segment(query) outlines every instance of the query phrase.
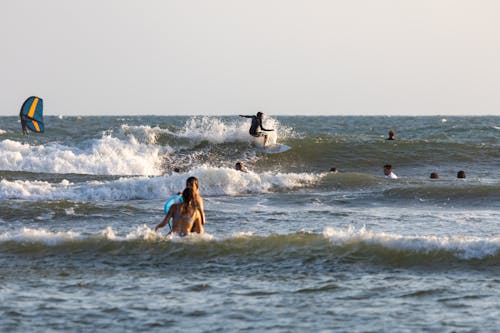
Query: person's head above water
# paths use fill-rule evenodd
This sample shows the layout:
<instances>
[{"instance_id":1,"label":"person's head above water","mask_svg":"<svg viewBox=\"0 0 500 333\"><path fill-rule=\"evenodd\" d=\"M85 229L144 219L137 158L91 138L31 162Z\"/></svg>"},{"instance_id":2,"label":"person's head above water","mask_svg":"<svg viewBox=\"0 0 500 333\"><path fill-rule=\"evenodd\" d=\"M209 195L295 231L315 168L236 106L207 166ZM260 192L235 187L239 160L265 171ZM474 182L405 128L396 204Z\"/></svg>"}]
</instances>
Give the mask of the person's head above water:
<instances>
[{"instance_id":1,"label":"person's head above water","mask_svg":"<svg viewBox=\"0 0 500 333\"><path fill-rule=\"evenodd\" d=\"M388 133L388 137L387 140L395 140L395 132L394 130L390 130Z\"/></svg>"},{"instance_id":2,"label":"person's head above water","mask_svg":"<svg viewBox=\"0 0 500 333\"><path fill-rule=\"evenodd\" d=\"M387 164L383 166L384 174L387 175L391 173L392 171L392 165L388 164Z\"/></svg>"},{"instance_id":3,"label":"person's head above water","mask_svg":"<svg viewBox=\"0 0 500 333\"><path fill-rule=\"evenodd\" d=\"M458 171L457 176L457 178L466 178L465 173L463 170L459 170L461 171Z\"/></svg>"},{"instance_id":4,"label":"person's head above water","mask_svg":"<svg viewBox=\"0 0 500 333\"><path fill-rule=\"evenodd\" d=\"M257 118L262 119L264 118L264 114L261 112L257 112Z\"/></svg>"},{"instance_id":5,"label":"person's head above water","mask_svg":"<svg viewBox=\"0 0 500 333\"><path fill-rule=\"evenodd\" d=\"M439 174L435 172L433 172L430 174L430 178L433 179L439 179Z\"/></svg>"},{"instance_id":6,"label":"person's head above water","mask_svg":"<svg viewBox=\"0 0 500 333\"><path fill-rule=\"evenodd\" d=\"M194 196L194 192L193 188L189 187L186 187L183 192L182 195L183 203L187 204L188 206L193 204Z\"/></svg>"},{"instance_id":7,"label":"person's head above water","mask_svg":"<svg viewBox=\"0 0 500 333\"><path fill-rule=\"evenodd\" d=\"M191 188L195 191L197 191L199 189L198 180L196 177L192 176L186 180L186 188Z\"/></svg>"}]
</instances>

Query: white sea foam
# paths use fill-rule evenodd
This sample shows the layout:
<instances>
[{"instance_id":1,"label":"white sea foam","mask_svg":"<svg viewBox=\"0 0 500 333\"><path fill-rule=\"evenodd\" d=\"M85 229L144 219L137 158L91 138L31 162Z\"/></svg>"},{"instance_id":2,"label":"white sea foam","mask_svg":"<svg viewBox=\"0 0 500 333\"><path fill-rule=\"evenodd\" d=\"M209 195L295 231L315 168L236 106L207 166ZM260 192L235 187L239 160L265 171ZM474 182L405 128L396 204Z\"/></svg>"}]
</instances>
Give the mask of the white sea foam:
<instances>
[{"instance_id":1,"label":"white sea foam","mask_svg":"<svg viewBox=\"0 0 500 333\"><path fill-rule=\"evenodd\" d=\"M100 139L94 140L85 148L71 147L55 143L34 146L10 140L0 141L0 162L3 170L39 172L56 173L70 173L112 175L158 175L162 174L161 166L162 162L162 151L159 146L155 146L139 143L132 135L127 142L107 135Z\"/></svg>"},{"instance_id":2,"label":"white sea foam","mask_svg":"<svg viewBox=\"0 0 500 333\"><path fill-rule=\"evenodd\" d=\"M248 133L251 123L250 119L242 118L236 118L232 121L224 121L216 117L192 117L187 121L182 129L177 133L172 133L178 136L195 140L200 141L206 140L212 143L237 142L249 142L254 139ZM289 128L280 124L276 119L270 118L266 118L263 125L267 129L275 129L275 132L269 132L271 142L275 142L277 136L281 141L292 135L292 130Z\"/></svg>"},{"instance_id":3,"label":"white sea foam","mask_svg":"<svg viewBox=\"0 0 500 333\"><path fill-rule=\"evenodd\" d=\"M137 126L130 126L125 124L121 126L121 133L128 136L129 140L136 143L151 144L156 144L158 136L163 133L171 133L166 129L162 129L157 126L153 127L145 125Z\"/></svg>"},{"instance_id":4,"label":"white sea foam","mask_svg":"<svg viewBox=\"0 0 500 333\"><path fill-rule=\"evenodd\" d=\"M64 231L54 232L41 229L22 228L19 231L7 232L0 234L0 242L14 241L20 243L40 243L53 246L58 245L62 243L74 240L82 239L82 236L78 233L71 231Z\"/></svg>"},{"instance_id":5,"label":"white sea foam","mask_svg":"<svg viewBox=\"0 0 500 333\"><path fill-rule=\"evenodd\" d=\"M7 131L0 129L0 135L8 133L7 132Z\"/></svg>"},{"instance_id":6,"label":"white sea foam","mask_svg":"<svg viewBox=\"0 0 500 333\"><path fill-rule=\"evenodd\" d=\"M341 230L330 228L326 228L323 233L334 245L345 245L358 242L382 246L393 250L412 251L426 254L433 251L446 251L454 254L457 258L466 259L480 259L497 254L500 250L500 237L483 238L477 237L451 236L406 236L381 232L370 231L365 228L358 229L350 228Z\"/></svg>"},{"instance_id":7,"label":"white sea foam","mask_svg":"<svg viewBox=\"0 0 500 333\"><path fill-rule=\"evenodd\" d=\"M192 170L188 173L178 173L157 177L124 177L111 181L93 181L74 184L66 180L59 183L51 183L44 181L29 181L17 180L11 181L4 179L0 182L0 199L54 200L95 201L106 200L163 199L183 190L186 180L189 176L196 176L200 182L200 191L202 195L235 195L251 193L264 193L308 187L317 182L321 179L321 175L305 173L278 173L266 172L257 174L252 172L242 173L230 168L218 168L206 166L202 166Z\"/></svg>"}]
</instances>

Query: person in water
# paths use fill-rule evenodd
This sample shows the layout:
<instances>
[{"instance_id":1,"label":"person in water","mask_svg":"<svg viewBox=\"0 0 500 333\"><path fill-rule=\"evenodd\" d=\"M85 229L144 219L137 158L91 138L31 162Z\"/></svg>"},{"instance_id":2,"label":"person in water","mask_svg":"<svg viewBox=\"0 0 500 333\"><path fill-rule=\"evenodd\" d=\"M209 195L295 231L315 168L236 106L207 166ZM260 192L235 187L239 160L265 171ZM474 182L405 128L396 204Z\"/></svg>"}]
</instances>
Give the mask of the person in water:
<instances>
[{"instance_id":1,"label":"person in water","mask_svg":"<svg viewBox=\"0 0 500 333\"><path fill-rule=\"evenodd\" d=\"M466 178L465 172L462 170L461 170L457 172L457 178L461 178L462 179Z\"/></svg>"},{"instance_id":2,"label":"person in water","mask_svg":"<svg viewBox=\"0 0 500 333\"><path fill-rule=\"evenodd\" d=\"M261 132L262 131L274 131L274 129L265 129L262 125L262 121L264 117L264 115L262 112L258 112L256 116L250 115L240 115L240 117L249 118L253 119L252 120L251 126L248 133L254 137L259 137L263 136L264 138L264 146L266 146L268 137L268 135Z\"/></svg>"},{"instance_id":3,"label":"person in water","mask_svg":"<svg viewBox=\"0 0 500 333\"><path fill-rule=\"evenodd\" d=\"M155 227L155 232L166 225L172 217L172 228L169 234L173 233L182 237L189 235L192 231L200 234L204 232L200 211L194 196L194 190L191 188L185 188L182 194L183 199L183 203L173 204L162 222Z\"/></svg>"},{"instance_id":4,"label":"person in water","mask_svg":"<svg viewBox=\"0 0 500 333\"><path fill-rule=\"evenodd\" d=\"M199 193L199 185L198 180L196 177L192 176L186 180L186 188L190 188L193 190L194 194L194 199L201 216L201 221L203 226L205 224L205 220L204 207L203 199Z\"/></svg>"},{"instance_id":5,"label":"person in water","mask_svg":"<svg viewBox=\"0 0 500 333\"><path fill-rule=\"evenodd\" d=\"M235 170L240 171L245 173L249 172L248 171L245 166L244 166L242 162L236 162L235 166Z\"/></svg>"},{"instance_id":6,"label":"person in water","mask_svg":"<svg viewBox=\"0 0 500 333\"><path fill-rule=\"evenodd\" d=\"M390 130L388 133L388 138L385 140L395 140L395 132L394 130Z\"/></svg>"},{"instance_id":7,"label":"person in water","mask_svg":"<svg viewBox=\"0 0 500 333\"><path fill-rule=\"evenodd\" d=\"M20 118L22 129L24 135L28 135L28 128L26 119L24 115L21 110L20 114Z\"/></svg>"},{"instance_id":8,"label":"person in water","mask_svg":"<svg viewBox=\"0 0 500 333\"><path fill-rule=\"evenodd\" d=\"M439 174L437 172L433 172L430 174L430 178L433 179L439 179Z\"/></svg>"},{"instance_id":9,"label":"person in water","mask_svg":"<svg viewBox=\"0 0 500 333\"><path fill-rule=\"evenodd\" d=\"M391 179L396 179L398 178L396 174L394 173L392 169L392 165L389 164L385 164L387 165L384 165L383 169L385 177Z\"/></svg>"}]
</instances>

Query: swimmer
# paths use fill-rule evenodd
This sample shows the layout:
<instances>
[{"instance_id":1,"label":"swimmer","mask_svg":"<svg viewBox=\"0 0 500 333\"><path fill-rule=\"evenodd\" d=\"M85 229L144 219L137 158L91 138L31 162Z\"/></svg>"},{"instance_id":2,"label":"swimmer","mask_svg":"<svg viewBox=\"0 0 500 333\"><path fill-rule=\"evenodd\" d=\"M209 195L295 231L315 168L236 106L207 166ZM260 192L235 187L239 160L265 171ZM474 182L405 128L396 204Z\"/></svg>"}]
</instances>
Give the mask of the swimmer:
<instances>
[{"instance_id":1,"label":"swimmer","mask_svg":"<svg viewBox=\"0 0 500 333\"><path fill-rule=\"evenodd\" d=\"M331 167L329 171L332 173L337 173L338 171L335 167Z\"/></svg>"},{"instance_id":2,"label":"swimmer","mask_svg":"<svg viewBox=\"0 0 500 333\"><path fill-rule=\"evenodd\" d=\"M235 170L240 171L245 173L249 172L248 171L245 167L242 162L237 162L235 165Z\"/></svg>"},{"instance_id":3,"label":"swimmer","mask_svg":"<svg viewBox=\"0 0 500 333\"><path fill-rule=\"evenodd\" d=\"M262 123L263 118L264 120L264 115L262 112L258 112L256 116L250 115L240 115L240 117L251 118L252 122L251 126L248 133L254 137L259 137L263 136L264 138L264 146L266 146L268 137L268 135L261 132L262 131L274 131L274 129L267 129L263 128Z\"/></svg>"},{"instance_id":4,"label":"swimmer","mask_svg":"<svg viewBox=\"0 0 500 333\"><path fill-rule=\"evenodd\" d=\"M459 170L461 171L458 171L457 176L457 178L465 179L466 177L465 172L463 170Z\"/></svg>"},{"instance_id":5,"label":"swimmer","mask_svg":"<svg viewBox=\"0 0 500 333\"><path fill-rule=\"evenodd\" d=\"M195 201L201 216L201 220L203 225L205 224L205 220L204 207L203 199L199 193L199 187L198 180L196 177L192 176L193 177L189 177L186 181L186 188L192 188L194 193L194 199Z\"/></svg>"},{"instance_id":6,"label":"swimmer","mask_svg":"<svg viewBox=\"0 0 500 333\"><path fill-rule=\"evenodd\" d=\"M439 179L439 174L437 172L433 172L430 174L430 178L433 179Z\"/></svg>"},{"instance_id":7,"label":"swimmer","mask_svg":"<svg viewBox=\"0 0 500 333\"><path fill-rule=\"evenodd\" d=\"M395 132L394 130L390 130L388 133L388 138L385 140L395 140Z\"/></svg>"},{"instance_id":8,"label":"swimmer","mask_svg":"<svg viewBox=\"0 0 500 333\"><path fill-rule=\"evenodd\" d=\"M187 188L182 192L183 202L181 203L172 205L162 222L155 227L155 232L166 225L171 218L173 219L171 231L169 233L177 234L182 237L189 235L192 231L200 234L204 232L200 211L196 203L194 195L194 190L191 188Z\"/></svg>"},{"instance_id":9,"label":"swimmer","mask_svg":"<svg viewBox=\"0 0 500 333\"><path fill-rule=\"evenodd\" d=\"M389 179L396 179L398 178L396 174L392 171L392 165L386 164L388 165L384 165L383 169L385 177Z\"/></svg>"}]
</instances>

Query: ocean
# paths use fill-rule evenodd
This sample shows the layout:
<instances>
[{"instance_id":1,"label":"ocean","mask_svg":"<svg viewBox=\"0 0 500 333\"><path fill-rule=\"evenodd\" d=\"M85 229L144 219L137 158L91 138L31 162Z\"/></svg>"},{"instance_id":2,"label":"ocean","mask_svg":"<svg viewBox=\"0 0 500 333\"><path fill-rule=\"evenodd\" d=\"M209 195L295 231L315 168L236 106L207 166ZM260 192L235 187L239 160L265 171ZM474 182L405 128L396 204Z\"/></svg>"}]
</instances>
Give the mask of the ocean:
<instances>
[{"instance_id":1,"label":"ocean","mask_svg":"<svg viewBox=\"0 0 500 333\"><path fill-rule=\"evenodd\" d=\"M18 117L0 117L0 332L264 332L498 332L500 324L500 116L465 117L410 117L270 116L263 121L266 128L274 128L269 140L293 147L287 153L267 154L256 148L248 132L250 120L238 117L201 116L45 117L45 133L23 136ZM153 229L163 218L164 201L183 189L186 178L197 176L205 205L206 233L183 238L168 236L166 227L157 234ZM384 179L383 166L390 163L399 179ZM247 174L234 169L235 162L242 161L248 170ZM385 140L390 129L396 130L396 141ZM457 171L465 170L466 179L457 179ZM431 172L438 172L440 179L430 179Z\"/></svg>"}]
</instances>

